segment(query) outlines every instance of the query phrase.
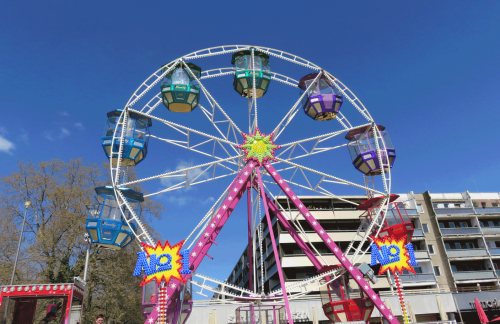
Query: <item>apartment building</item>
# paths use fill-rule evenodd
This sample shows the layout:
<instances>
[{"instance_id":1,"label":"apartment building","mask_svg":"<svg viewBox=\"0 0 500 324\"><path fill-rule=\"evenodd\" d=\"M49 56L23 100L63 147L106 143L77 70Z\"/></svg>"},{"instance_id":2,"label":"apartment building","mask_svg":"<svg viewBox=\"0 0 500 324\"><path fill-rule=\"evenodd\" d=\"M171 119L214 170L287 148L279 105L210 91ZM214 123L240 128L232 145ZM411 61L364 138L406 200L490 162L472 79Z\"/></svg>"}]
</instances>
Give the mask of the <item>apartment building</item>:
<instances>
[{"instance_id":1,"label":"apartment building","mask_svg":"<svg viewBox=\"0 0 500 324\"><path fill-rule=\"evenodd\" d=\"M404 272L401 276L404 290L415 311L417 321L450 320L455 319L459 322L470 323L477 323L478 319L473 300L477 298L483 303L487 316L491 318L500 316L500 193L432 193L428 191L424 193L415 193L399 194L398 201L404 202L406 210L415 228L412 240L418 265L414 267L416 274ZM352 240L361 241L361 236L357 234L361 212L356 210L354 206L341 200L312 196L299 197L344 252ZM258 247L254 252L257 268L253 282L249 283L248 253L245 249L227 280L231 284L260 291L262 282L266 291L280 288L275 258L272 249L267 223L263 221L264 241L262 245L263 269L260 269L261 257ZM291 237L273 217L273 227L278 247L280 260L287 285L317 275L316 270ZM395 296L394 279L389 275L378 277L378 282L372 286L391 306L396 315L400 314L399 306ZM305 232L308 239L321 254L324 262L331 265L339 263L318 238L301 215L292 212ZM342 198L358 203L366 200L367 196L343 196ZM419 307L432 299L437 307ZM359 262L370 263L370 256L368 252ZM378 312L374 310L371 322L377 321ZM277 201L284 206L288 205L285 199ZM317 292L309 294L311 298L319 297ZM378 267L374 267L375 272L378 273ZM264 280L260 277L263 271ZM214 299L220 298L215 294Z\"/></svg>"}]
</instances>

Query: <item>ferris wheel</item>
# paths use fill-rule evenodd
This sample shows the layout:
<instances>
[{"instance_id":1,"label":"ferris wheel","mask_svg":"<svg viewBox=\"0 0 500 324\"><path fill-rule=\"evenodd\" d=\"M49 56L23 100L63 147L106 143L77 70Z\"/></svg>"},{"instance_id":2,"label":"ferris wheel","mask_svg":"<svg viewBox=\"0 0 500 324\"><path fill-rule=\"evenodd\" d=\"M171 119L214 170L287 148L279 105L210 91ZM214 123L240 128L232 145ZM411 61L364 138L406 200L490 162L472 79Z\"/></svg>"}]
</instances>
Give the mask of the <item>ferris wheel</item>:
<instances>
[{"instance_id":1,"label":"ferris wheel","mask_svg":"<svg viewBox=\"0 0 500 324\"><path fill-rule=\"evenodd\" d=\"M110 112L101 144L110 161L111 185L97 189L87 226L92 241L108 248L123 248L134 240L155 245L141 219L140 201L159 194L170 194L196 185L213 191L214 185L224 186L215 202L193 227L184 244L189 251L189 269L194 272L183 276L195 287L189 294L211 292L231 298L234 302L285 303L290 318L289 301L327 286L333 282L350 277L358 284L367 309L375 308L392 323L398 323L364 278L366 274L358 266L368 249L364 243L385 232L394 198L391 194L391 171L396 155L385 127L377 124L356 95L336 77L314 63L289 53L266 47L243 45L230 45L210 48L187 54L162 66L143 82L130 98L124 108ZM273 250L277 250L271 219L273 215L294 239L318 271L318 276L286 284L279 270L280 289L272 291L263 291L264 267L254 260L250 262L250 290L199 274L197 269L238 203L247 204L249 235L249 258L252 259L250 245L259 255L263 255L263 224L268 224ZM338 200L370 211L347 248L342 251L335 242L335 235L327 233L299 197L313 194ZM166 289L166 309L152 308L148 316L149 323L159 320L165 312L169 322L188 317L191 305L186 295L188 286L174 280ZM338 264L329 264L310 240L300 224L306 221L337 260ZM135 184L157 183L162 179L165 187L145 195L128 188ZM175 168L175 159L167 157L174 150L202 162ZM364 205L343 196L346 189L368 197ZM138 179L130 180L128 176L132 167L138 169ZM146 169L140 169L145 158L152 159ZM277 267L281 270L279 256L275 256ZM112 221L119 225L105 228ZM109 207L104 217L105 206Z\"/></svg>"}]
</instances>

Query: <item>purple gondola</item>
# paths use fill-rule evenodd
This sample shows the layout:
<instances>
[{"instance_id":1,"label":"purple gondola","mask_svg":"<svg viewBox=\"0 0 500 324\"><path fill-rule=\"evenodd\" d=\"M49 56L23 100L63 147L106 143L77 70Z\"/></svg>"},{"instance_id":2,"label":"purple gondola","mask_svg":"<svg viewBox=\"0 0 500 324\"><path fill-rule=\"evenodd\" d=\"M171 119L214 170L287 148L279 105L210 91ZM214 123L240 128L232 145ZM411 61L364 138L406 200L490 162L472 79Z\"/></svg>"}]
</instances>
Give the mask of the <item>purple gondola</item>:
<instances>
[{"instance_id":1,"label":"purple gondola","mask_svg":"<svg viewBox=\"0 0 500 324\"><path fill-rule=\"evenodd\" d=\"M375 140L375 135L371 125L355 128L348 132L345 138L349 140L348 148L355 168L364 174L370 176L382 174L382 167L377 156L377 148ZM382 138L378 142L383 166L384 164L384 174L389 171L387 167L388 165L392 169L396 156L395 150L389 137L388 133L384 131L385 127L381 125L377 125L377 127L380 132Z\"/></svg>"}]
</instances>

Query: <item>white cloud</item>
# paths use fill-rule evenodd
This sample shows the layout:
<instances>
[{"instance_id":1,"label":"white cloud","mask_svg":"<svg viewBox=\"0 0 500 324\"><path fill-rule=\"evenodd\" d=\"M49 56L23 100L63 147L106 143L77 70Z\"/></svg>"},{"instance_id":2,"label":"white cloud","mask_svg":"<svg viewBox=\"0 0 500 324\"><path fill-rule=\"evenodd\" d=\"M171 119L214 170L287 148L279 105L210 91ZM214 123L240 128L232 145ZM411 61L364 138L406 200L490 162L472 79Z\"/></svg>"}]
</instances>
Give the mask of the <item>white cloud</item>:
<instances>
[{"instance_id":1,"label":"white cloud","mask_svg":"<svg viewBox=\"0 0 500 324\"><path fill-rule=\"evenodd\" d=\"M204 202L203 200L202 204L213 203L215 201L214 197L211 197L207 198Z\"/></svg>"},{"instance_id":2,"label":"white cloud","mask_svg":"<svg viewBox=\"0 0 500 324\"><path fill-rule=\"evenodd\" d=\"M0 135L0 152L4 152L10 154L12 154L11 150L14 150L15 148L15 147L14 143L11 142Z\"/></svg>"},{"instance_id":3,"label":"white cloud","mask_svg":"<svg viewBox=\"0 0 500 324\"><path fill-rule=\"evenodd\" d=\"M62 127L61 128L61 134L60 132L59 138L63 138L70 135L70 133L66 128Z\"/></svg>"},{"instance_id":4,"label":"white cloud","mask_svg":"<svg viewBox=\"0 0 500 324\"><path fill-rule=\"evenodd\" d=\"M181 197L169 196L169 202L174 203L180 206L181 206L185 205L188 199L187 197Z\"/></svg>"},{"instance_id":5,"label":"white cloud","mask_svg":"<svg viewBox=\"0 0 500 324\"><path fill-rule=\"evenodd\" d=\"M84 125L80 122L78 122L74 124L74 127L79 130L83 130L85 129Z\"/></svg>"},{"instance_id":6,"label":"white cloud","mask_svg":"<svg viewBox=\"0 0 500 324\"><path fill-rule=\"evenodd\" d=\"M27 144L28 144L29 138L28 139L28 134L24 128L20 128L21 133L20 135L20 139Z\"/></svg>"},{"instance_id":7,"label":"white cloud","mask_svg":"<svg viewBox=\"0 0 500 324\"><path fill-rule=\"evenodd\" d=\"M69 113L65 111L63 111L59 113L61 114L59 115L66 117L70 116L69 115Z\"/></svg>"},{"instance_id":8,"label":"white cloud","mask_svg":"<svg viewBox=\"0 0 500 324\"><path fill-rule=\"evenodd\" d=\"M54 141L54 139L52 135L52 132L50 131L45 131L43 134L45 138L46 138L51 141Z\"/></svg>"}]
</instances>

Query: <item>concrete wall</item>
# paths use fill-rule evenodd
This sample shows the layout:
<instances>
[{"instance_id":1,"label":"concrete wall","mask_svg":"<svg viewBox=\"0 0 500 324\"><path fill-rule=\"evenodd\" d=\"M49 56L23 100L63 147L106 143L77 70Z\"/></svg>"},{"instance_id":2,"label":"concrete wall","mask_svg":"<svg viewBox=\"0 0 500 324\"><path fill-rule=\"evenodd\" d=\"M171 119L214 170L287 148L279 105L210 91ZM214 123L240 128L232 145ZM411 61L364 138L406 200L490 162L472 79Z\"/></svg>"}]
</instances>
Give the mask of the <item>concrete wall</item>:
<instances>
[{"instance_id":1,"label":"concrete wall","mask_svg":"<svg viewBox=\"0 0 500 324\"><path fill-rule=\"evenodd\" d=\"M453 313L457 312L452 293L444 293L442 294L432 294L410 295L405 296L406 300L411 302L416 315L422 315L439 314L438 303L437 305L436 295L440 296L445 313ZM208 324L209 316L215 310L217 314L217 322L214 324L235 324L235 311L238 305L228 304L224 305L195 306L186 324ZM318 317L318 321L328 321L322 310L322 305L320 299L312 299L301 301L291 301L290 306L294 322L311 322L313 317L313 306ZM397 316L401 316L401 309L399 303L399 299L396 294L395 296L381 296L384 301L388 299L392 308L393 313ZM379 311L375 309L372 314L372 318L380 318Z\"/></svg>"}]
</instances>

